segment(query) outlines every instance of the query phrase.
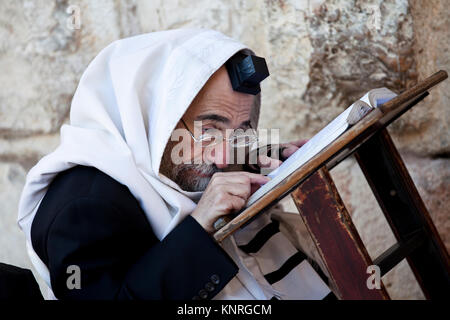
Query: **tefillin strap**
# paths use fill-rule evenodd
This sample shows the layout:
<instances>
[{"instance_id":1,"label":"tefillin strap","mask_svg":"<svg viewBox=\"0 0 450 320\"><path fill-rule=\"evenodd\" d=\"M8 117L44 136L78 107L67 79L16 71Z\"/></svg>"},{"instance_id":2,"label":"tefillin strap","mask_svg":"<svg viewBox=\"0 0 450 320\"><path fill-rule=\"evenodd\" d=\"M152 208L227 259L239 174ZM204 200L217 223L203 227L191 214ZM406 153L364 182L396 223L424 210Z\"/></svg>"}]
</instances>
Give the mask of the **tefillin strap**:
<instances>
[{"instance_id":1,"label":"tefillin strap","mask_svg":"<svg viewBox=\"0 0 450 320\"><path fill-rule=\"evenodd\" d=\"M260 86L260 82L270 75L264 58L253 55L249 55L239 52L227 61L225 65L230 78L233 90L240 92L256 95L261 91Z\"/></svg>"}]
</instances>

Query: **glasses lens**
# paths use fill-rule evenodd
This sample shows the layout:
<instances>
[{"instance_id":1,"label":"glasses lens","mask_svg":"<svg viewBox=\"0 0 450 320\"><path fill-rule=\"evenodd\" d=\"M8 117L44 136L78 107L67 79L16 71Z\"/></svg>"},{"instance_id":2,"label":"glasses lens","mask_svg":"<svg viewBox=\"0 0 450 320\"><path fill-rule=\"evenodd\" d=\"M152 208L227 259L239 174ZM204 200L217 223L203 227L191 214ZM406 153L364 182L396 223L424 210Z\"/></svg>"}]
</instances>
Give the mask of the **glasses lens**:
<instances>
[{"instance_id":1,"label":"glasses lens","mask_svg":"<svg viewBox=\"0 0 450 320\"><path fill-rule=\"evenodd\" d=\"M241 147L248 146L256 142L257 140L257 136L255 135L236 135L232 137L231 141L231 145L235 147Z\"/></svg>"},{"instance_id":2,"label":"glasses lens","mask_svg":"<svg viewBox=\"0 0 450 320\"><path fill-rule=\"evenodd\" d=\"M229 140L230 145L234 147L243 147L251 145L259 140L253 129L251 132L246 131L245 133L242 129L237 129L231 136ZM217 129L211 129L199 137L198 139L201 143L203 147L212 146L219 144L223 141L223 135L221 131Z\"/></svg>"},{"instance_id":3,"label":"glasses lens","mask_svg":"<svg viewBox=\"0 0 450 320\"><path fill-rule=\"evenodd\" d=\"M205 133L199 137L199 140L205 148L207 146L215 145L223 141L223 136L220 130L216 129L210 129Z\"/></svg>"}]
</instances>

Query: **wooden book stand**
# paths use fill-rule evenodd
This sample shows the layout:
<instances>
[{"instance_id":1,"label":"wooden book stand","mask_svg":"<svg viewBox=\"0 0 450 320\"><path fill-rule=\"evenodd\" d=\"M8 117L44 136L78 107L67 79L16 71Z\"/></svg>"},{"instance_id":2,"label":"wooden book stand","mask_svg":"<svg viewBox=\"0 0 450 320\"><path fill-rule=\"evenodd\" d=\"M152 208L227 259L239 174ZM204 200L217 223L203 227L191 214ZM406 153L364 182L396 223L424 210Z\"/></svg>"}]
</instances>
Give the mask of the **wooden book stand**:
<instances>
[{"instance_id":1,"label":"wooden book stand","mask_svg":"<svg viewBox=\"0 0 450 320\"><path fill-rule=\"evenodd\" d=\"M428 95L428 90L448 77L446 71L439 71L371 112L332 143L253 204L247 208L214 234L215 239L219 242L250 221L253 217L269 208L287 195L291 195L324 263L330 276L331 286L338 299L390 299L382 282L379 289L369 289L367 285L368 274L367 270L368 266L377 265L383 275L406 257L427 299L448 299L450 295L450 266L448 253L406 168L385 127ZM328 171L351 154L354 154L398 242L373 261L368 254Z\"/></svg>"}]
</instances>

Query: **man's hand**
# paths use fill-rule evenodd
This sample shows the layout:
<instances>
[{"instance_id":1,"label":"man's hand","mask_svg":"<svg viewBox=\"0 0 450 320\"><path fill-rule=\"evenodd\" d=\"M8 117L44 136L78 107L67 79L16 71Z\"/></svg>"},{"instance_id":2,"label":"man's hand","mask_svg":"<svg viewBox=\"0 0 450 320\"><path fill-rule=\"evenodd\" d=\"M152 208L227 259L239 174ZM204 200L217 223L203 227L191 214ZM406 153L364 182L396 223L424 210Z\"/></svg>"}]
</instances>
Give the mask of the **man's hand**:
<instances>
[{"instance_id":1,"label":"man's hand","mask_svg":"<svg viewBox=\"0 0 450 320\"><path fill-rule=\"evenodd\" d=\"M303 145L309 140L300 139L302 140L299 140L287 143L281 144L280 145L282 152L280 156L284 159L288 158L290 156L295 152ZM280 166L282 162L281 160L272 158L269 157L264 155L259 155L257 161L259 167L264 168L270 169L274 169Z\"/></svg>"},{"instance_id":2,"label":"man's hand","mask_svg":"<svg viewBox=\"0 0 450 320\"><path fill-rule=\"evenodd\" d=\"M214 232L213 223L220 217L228 214L237 212L244 207L250 195L258 189L260 185L264 184L271 179L262 175L241 171L239 172L218 172L213 175L196 208L191 215L208 233Z\"/></svg>"}]
</instances>

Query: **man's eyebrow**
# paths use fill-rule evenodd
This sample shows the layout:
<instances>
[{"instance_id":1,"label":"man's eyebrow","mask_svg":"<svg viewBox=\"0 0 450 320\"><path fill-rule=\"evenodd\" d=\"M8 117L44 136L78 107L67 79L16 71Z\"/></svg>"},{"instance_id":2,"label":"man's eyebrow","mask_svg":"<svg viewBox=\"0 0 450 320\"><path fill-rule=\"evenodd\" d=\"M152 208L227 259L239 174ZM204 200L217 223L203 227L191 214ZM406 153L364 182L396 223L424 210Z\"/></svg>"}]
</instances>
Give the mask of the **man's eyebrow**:
<instances>
[{"instance_id":1,"label":"man's eyebrow","mask_svg":"<svg viewBox=\"0 0 450 320\"><path fill-rule=\"evenodd\" d=\"M230 122L231 121L227 118L226 117L215 114L203 114L205 115L200 115L195 118L194 121L210 120L212 121L221 122L225 124L229 124ZM250 127L251 123L251 121L250 120L246 120L241 123L241 126L248 127Z\"/></svg>"},{"instance_id":2,"label":"man's eyebrow","mask_svg":"<svg viewBox=\"0 0 450 320\"><path fill-rule=\"evenodd\" d=\"M195 121L210 120L218 122L222 122L226 124L227 124L231 121L227 118L216 114L203 114L205 115L200 115L195 118Z\"/></svg>"}]
</instances>

